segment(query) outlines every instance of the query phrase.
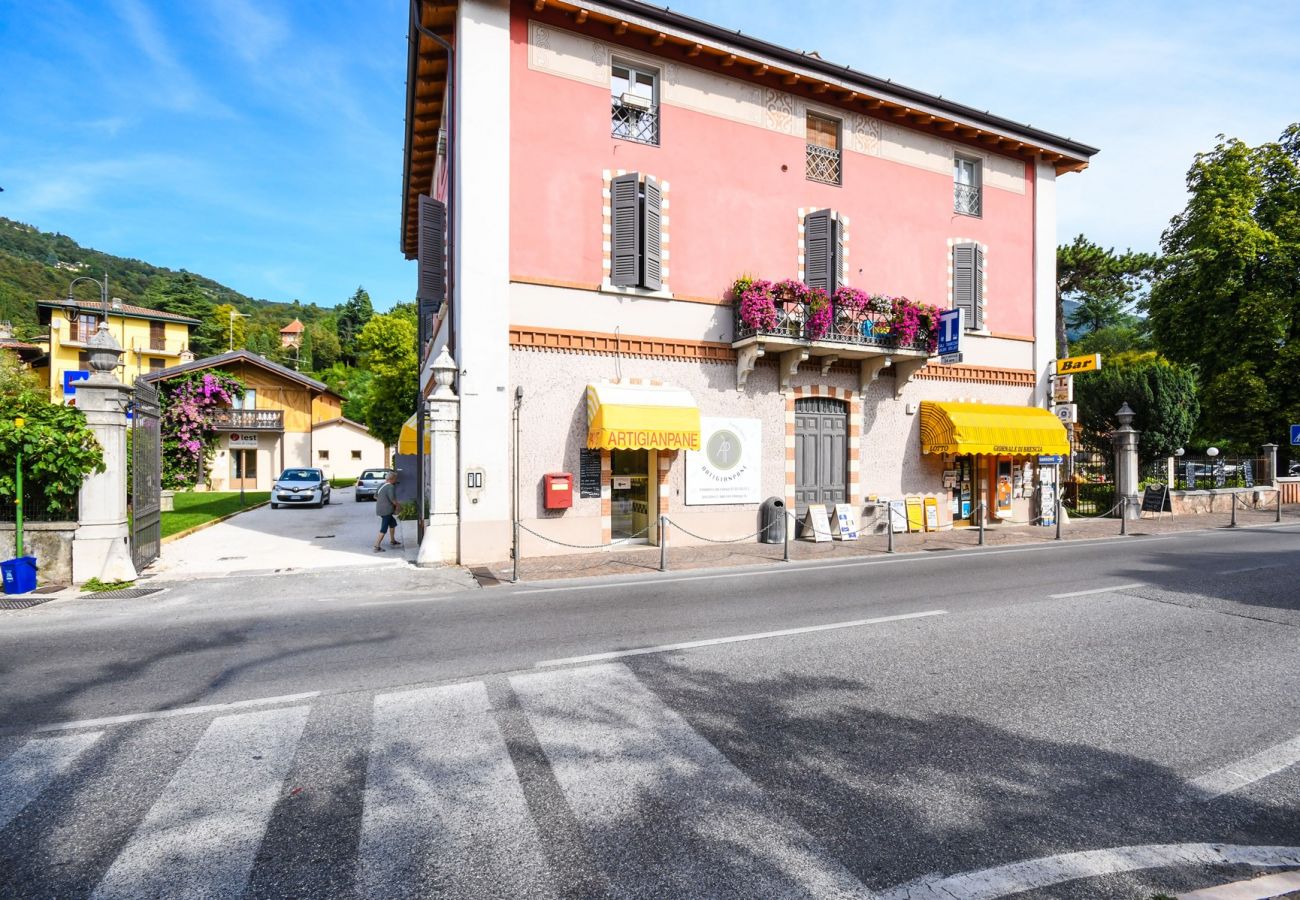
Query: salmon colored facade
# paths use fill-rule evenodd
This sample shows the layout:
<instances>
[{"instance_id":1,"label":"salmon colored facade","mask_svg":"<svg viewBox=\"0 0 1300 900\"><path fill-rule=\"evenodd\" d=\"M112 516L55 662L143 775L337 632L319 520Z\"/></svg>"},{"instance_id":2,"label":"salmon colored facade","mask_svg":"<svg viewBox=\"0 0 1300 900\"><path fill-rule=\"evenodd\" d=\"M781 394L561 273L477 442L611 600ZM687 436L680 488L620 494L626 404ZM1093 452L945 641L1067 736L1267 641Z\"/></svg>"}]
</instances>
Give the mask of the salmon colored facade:
<instances>
[{"instance_id":1,"label":"salmon colored facade","mask_svg":"<svg viewBox=\"0 0 1300 900\"><path fill-rule=\"evenodd\" d=\"M1009 426L1024 407L1045 406L1054 345L1056 178L1085 168L1094 148L636 0L415 0L421 30L410 42L401 247L421 264L420 296L433 300L421 384L433 394L435 356L456 398L431 399L429 551L420 558L475 563L509 559L515 534L523 557L662 538L659 518L666 515L673 545L754 534L760 499L781 500L792 513L839 506L883 528L881 497L927 494L942 528L971 521L980 508L996 523L1029 523L1044 504L1036 456L1023 451L927 453L922 450L920 404L976 403L1003 410ZM742 276L883 294L855 311L852 293L820 308L812 291L777 293L771 321L742 318L730 288ZM932 315L895 299L966 312L960 357L938 358L932 319L923 340L908 336L905 314ZM619 410L638 439L611 449L593 439L592 392L640 398ZM700 426L685 449L657 440L650 412L692 400ZM556 480L574 486L571 503L553 505L544 486Z\"/></svg>"}]
</instances>

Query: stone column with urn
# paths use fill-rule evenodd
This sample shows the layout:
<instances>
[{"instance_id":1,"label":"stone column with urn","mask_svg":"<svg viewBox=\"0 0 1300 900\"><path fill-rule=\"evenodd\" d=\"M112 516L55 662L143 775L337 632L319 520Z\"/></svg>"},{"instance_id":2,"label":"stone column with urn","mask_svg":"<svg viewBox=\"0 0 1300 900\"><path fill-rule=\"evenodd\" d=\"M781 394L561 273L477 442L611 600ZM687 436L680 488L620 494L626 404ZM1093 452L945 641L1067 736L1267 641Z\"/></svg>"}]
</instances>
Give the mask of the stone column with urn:
<instances>
[{"instance_id":1,"label":"stone column with urn","mask_svg":"<svg viewBox=\"0 0 1300 900\"><path fill-rule=\"evenodd\" d=\"M123 351L108 329L106 322L102 322L89 343L90 378L76 383L76 403L103 452L105 471L88 474L79 492L79 525L73 543L73 581L79 585L95 577L106 584L137 579L131 555L127 509L127 472L126 411L132 389L118 380L115 373Z\"/></svg>"},{"instance_id":2,"label":"stone column with urn","mask_svg":"<svg viewBox=\"0 0 1300 900\"><path fill-rule=\"evenodd\" d=\"M423 540L418 551L417 566L430 567L458 562L459 526L458 436L460 412L460 400L453 388L457 367L444 346L432 364L434 389L425 400L427 412L427 438L429 449L428 471L430 483L429 517Z\"/></svg>"},{"instance_id":3,"label":"stone column with urn","mask_svg":"<svg viewBox=\"0 0 1300 900\"><path fill-rule=\"evenodd\" d=\"M1127 519L1139 519L1141 512L1141 502L1138 496L1139 475L1138 452L1138 440L1140 433L1130 425L1136 414L1125 401L1115 415L1119 425L1112 433L1112 443L1115 455L1115 479L1117 498L1117 504L1122 499L1127 500L1122 513Z\"/></svg>"}]
</instances>

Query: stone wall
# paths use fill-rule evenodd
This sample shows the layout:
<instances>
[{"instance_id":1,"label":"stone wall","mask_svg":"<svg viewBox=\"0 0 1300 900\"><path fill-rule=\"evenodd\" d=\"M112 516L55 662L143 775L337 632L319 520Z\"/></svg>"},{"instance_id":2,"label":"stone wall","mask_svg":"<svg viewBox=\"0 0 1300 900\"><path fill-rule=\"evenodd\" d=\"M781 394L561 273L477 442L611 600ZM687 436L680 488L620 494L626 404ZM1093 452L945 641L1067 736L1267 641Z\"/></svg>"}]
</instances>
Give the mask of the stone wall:
<instances>
[{"instance_id":1,"label":"stone wall","mask_svg":"<svg viewBox=\"0 0 1300 900\"><path fill-rule=\"evenodd\" d=\"M1277 492L1271 488L1251 488L1233 489L1226 488L1217 490L1185 491L1170 491L1170 504L1172 513L1176 515L1191 515L1217 513L1231 513L1234 496L1239 509L1272 509L1277 501Z\"/></svg>"},{"instance_id":2,"label":"stone wall","mask_svg":"<svg viewBox=\"0 0 1300 900\"><path fill-rule=\"evenodd\" d=\"M68 585L72 583L72 546L77 527L76 522L24 522L24 554L37 557L38 581L41 585L51 584ZM0 523L0 559L9 559L15 556L15 525L10 522Z\"/></svg>"}]
</instances>

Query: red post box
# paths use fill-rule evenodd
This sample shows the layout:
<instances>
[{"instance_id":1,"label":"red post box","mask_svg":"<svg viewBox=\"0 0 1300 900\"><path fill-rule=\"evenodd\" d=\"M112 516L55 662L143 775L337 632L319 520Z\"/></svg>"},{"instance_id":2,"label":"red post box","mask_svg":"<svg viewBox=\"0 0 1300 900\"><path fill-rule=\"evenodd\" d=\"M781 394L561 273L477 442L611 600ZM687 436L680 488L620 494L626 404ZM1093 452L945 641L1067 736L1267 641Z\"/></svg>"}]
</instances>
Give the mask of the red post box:
<instances>
[{"instance_id":1,"label":"red post box","mask_svg":"<svg viewBox=\"0 0 1300 900\"><path fill-rule=\"evenodd\" d=\"M562 472L564 473L549 473L544 476L544 505L547 510L571 508L573 503L573 473Z\"/></svg>"}]
</instances>

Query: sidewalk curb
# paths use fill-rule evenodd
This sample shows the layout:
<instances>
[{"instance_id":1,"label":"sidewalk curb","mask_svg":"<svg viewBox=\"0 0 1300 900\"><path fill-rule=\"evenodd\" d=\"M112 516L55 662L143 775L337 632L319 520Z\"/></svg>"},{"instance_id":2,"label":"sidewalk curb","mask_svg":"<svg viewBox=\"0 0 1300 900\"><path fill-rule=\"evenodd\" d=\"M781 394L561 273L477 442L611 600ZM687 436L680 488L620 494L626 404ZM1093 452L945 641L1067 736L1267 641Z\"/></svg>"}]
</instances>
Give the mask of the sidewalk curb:
<instances>
[{"instance_id":1,"label":"sidewalk curb","mask_svg":"<svg viewBox=\"0 0 1300 900\"><path fill-rule=\"evenodd\" d=\"M271 502L267 500L224 515L219 517L199 524L162 538L160 544L165 545L218 524L239 515L267 505Z\"/></svg>"}]
</instances>

